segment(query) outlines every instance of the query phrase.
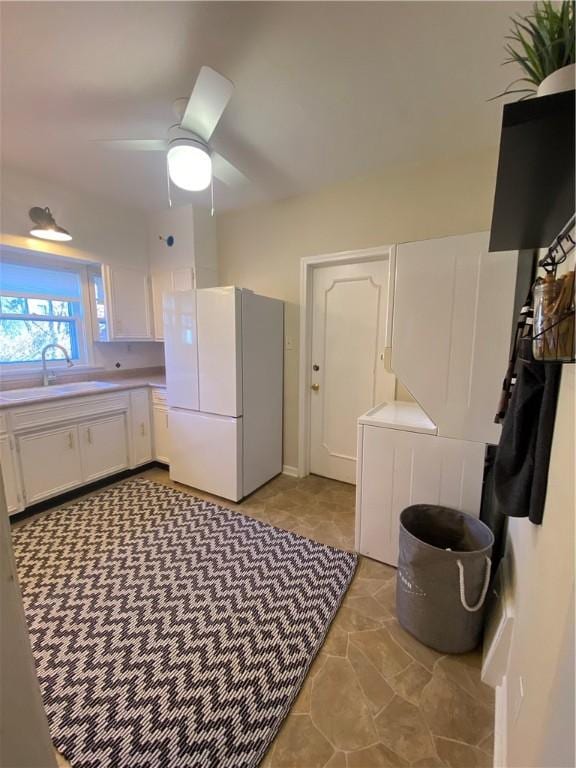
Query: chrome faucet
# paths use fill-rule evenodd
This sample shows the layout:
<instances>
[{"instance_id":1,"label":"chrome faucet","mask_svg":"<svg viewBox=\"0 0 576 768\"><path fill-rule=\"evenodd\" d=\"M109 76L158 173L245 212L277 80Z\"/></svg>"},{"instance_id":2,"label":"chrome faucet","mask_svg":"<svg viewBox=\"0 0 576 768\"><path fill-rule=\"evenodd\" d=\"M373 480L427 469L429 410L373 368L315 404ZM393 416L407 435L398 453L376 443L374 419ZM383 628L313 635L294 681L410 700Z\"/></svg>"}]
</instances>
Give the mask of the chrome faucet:
<instances>
[{"instance_id":1,"label":"chrome faucet","mask_svg":"<svg viewBox=\"0 0 576 768\"><path fill-rule=\"evenodd\" d=\"M48 373L46 357L46 352L51 348L59 348L63 353L67 362L67 368L73 367L73 363L70 358L66 350L62 345L55 343L49 343L42 350L42 359L43 381L43 386L47 386L55 380L55 373Z\"/></svg>"}]
</instances>

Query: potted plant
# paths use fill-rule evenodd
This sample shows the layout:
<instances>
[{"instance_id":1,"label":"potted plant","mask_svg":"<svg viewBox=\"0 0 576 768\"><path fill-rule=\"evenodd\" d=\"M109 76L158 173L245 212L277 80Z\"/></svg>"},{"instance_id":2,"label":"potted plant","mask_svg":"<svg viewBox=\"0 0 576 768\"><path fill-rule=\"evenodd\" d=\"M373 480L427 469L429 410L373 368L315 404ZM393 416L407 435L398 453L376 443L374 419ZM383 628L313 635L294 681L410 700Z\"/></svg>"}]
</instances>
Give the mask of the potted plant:
<instances>
[{"instance_id":1,"label":"potted plant","mask_svg":"<svg viewBox=\"0 0 576 768\"><path fill-rule=\"evenodd\" d=\"M576 67L575 62L575 17L573 0L565 0L560 4L554 4L548 0L534 4L532 13L525 17L512 18L513 28L506 39L510 41L504 47L510 57L503 64L518 63L524 72L524 76L512 82L500 96L519 93L523 94L520 100L536 96L542 96L575 88ZM513 87L522 82L523 87Z\"/></svg>"}]
</instances>

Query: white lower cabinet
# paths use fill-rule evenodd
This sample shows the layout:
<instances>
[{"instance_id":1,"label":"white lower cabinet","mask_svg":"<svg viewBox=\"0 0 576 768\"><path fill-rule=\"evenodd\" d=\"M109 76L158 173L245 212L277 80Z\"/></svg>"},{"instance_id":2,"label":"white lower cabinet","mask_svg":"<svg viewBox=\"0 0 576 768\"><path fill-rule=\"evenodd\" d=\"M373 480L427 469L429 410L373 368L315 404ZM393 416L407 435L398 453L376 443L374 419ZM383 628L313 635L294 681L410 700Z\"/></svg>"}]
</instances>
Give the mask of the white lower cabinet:
<instances>
[{"instance_id":1,"label":"white lower cabinet","mask_svg":"<svg viewBox=\"0 0 576 768\"><path fill-rule=\"evenodd\" d=\"M165 464L170 464L170 446L169 423L169 415L168 408L154 404L153 410L154 450L154 459Z\"/></svg>"},{"instance_id":2,"label":"white lower cabinet","mask_svg":"<svg viewBox=\"0 0 576 768\"><path fill-rule=\"evenodd\" d=\"M397 566L400 513L405 507L415 504L435 504L451 507L478 516L480 510L485 450L485 444L399 430L361 425L359 429L359 469L357 495L356 547L362 554L391 565Z\"/></svg>"},{"instance_id":3,"label":"white lower cabinet","mask_svg":"<svg viewBox=\"0 0 576 768\"><path fill-rule=\"evenodd\" d=\"M13 514L23 509L23 501L17 459L14 446L13 436L7 435L0 435L0 465L1 469L5 495L7 504L8 514Z\"/></svg>"},{"instance_id":4,"label":"white lower cabinet","mask_svg":"<svg viewBox=\"0 0 576 768\"><path fill-rule=\"evenodd\" d=\"M18 512L36 503L97 480L152 461L154 453L149 387L140 387L129 391L34 403L0 412L0 460L9 514ZM160 436L161 461L167 462L167 429Z\"/></svg>"},{"instance_id":5,"label":"white lower cabinet","mask_svg":"<svg viewBox=\"0 0 576 768\"><path fill-rule=\"evenodd\" d=\"M154 459L165 464L169 464L171 454L170 447L169 414L167 402L167 394L165 388L152 388L152 405L153 437Z\"/></svg>"},{"instance_id":6,"label":"white lower cabinet","mask_svg":"<svg viewBox=\"0 0 576 768\"><path fill-rule=\"evenodd\" d=\"M82 470L80 454L78 446L78 427L74 425L45 430L37 433L22 435L17 438L27 506L75 487L82 483Z\"/></svg>"},{"instance_id":7,"label":"white lower cabinet","mask_svg":"<svg viewBox=\"0 0 576 768\"><path fill-rule=\"evenodd\" d=\"M102 418L79 425L78 429L83 483L91 482L114 473L119 472L128 468L128 447L126 418L125 414L119 414L106 418Z\"/></svg>"},{"instance_id":8,"label":"white lower cabinet","mask_svg":"<svg viewBox=\"0 0 576 768\"><path fill-rule=\"evenodd\" d=\"M131 466L134 467L152 461L153 457L152 436L152 432L150 412L150 400L148 388L141 388L130 392L130 415L132 451L131 452Z\"/></svg>"}]
</instances>

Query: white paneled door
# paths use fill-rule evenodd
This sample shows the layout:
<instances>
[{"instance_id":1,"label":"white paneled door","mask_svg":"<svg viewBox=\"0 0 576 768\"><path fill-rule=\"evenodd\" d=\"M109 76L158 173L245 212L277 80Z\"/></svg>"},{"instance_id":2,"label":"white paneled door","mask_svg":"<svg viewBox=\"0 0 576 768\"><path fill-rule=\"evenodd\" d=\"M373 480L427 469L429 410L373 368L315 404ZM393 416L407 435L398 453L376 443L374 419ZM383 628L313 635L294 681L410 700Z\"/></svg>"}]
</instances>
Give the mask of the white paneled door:
<instances>
[{"instance_id":1,"label":"white paneled door","mask_svg":"<svg viewBox=\"0 0 576 768\"><path fill-rule=\"evenodd\" d=\"M357 418L379 402L394 399L395 377L385 368L390 270L389 259L370 261L319 267L314 270L313 283L312 338L310 412L310 469L312 473L351 483L355 483L356 463Z\"/></svg>"}]
</instances>

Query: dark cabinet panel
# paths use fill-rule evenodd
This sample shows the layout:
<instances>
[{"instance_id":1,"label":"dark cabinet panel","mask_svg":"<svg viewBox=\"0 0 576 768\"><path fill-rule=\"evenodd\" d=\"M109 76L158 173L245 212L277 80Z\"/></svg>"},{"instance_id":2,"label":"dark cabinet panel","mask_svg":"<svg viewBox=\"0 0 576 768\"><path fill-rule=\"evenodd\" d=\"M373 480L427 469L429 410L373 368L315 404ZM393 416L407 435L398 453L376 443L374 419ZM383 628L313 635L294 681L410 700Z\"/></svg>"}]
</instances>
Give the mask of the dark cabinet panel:
<instances>
[{"instance_id":1,"label":"dark cabinet panel","mask_svg":"<svg viewBox=\"0 0 576 768\"><path fill-rule=\"evenodd\" d=\"M504 109L495 197L490 242L490 251L530 249L548 246L575 212L575 91L566 92L505 105Z\"/></svg>"}]
</instances>

